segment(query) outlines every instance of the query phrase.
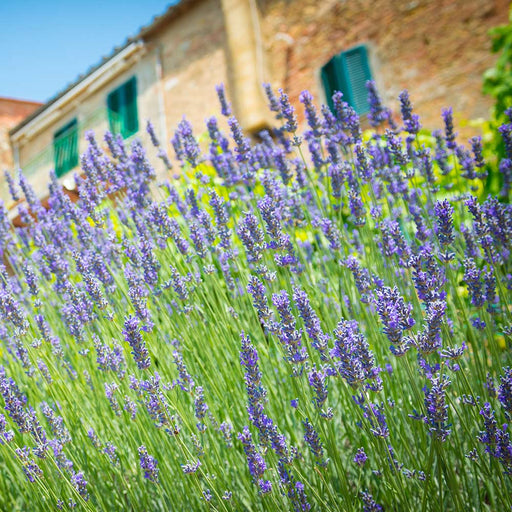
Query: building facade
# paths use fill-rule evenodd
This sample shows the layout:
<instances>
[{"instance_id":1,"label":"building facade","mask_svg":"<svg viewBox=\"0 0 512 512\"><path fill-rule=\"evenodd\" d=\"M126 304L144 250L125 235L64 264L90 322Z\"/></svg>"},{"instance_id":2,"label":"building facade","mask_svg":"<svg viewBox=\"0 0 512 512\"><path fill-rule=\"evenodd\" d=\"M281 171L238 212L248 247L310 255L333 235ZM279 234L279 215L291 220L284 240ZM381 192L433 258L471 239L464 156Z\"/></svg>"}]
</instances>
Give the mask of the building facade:
<instances>
[{"instance_id":1,"label":"building facade","mask_svg":"<svg viewBox=\"0 0 512 512\"><path fill-rule=\"evenodd\" d=\"M368 109L364 84L369 77L375 80L384 99L391 108L398 110L397 97L401 89L408 88L415 107L426 127L440 126L441 108L452 105L457 117L467 119L487 117L491 101L481 94L481 74L494 63L487 31L492 27L507 22L509 5L506 0L415 0L408 2L393 0L324 0L182 0L152 22L64 91L31 114L9 132L15 167L21 167L40 197L45 196L49 170L54 169L65 187L73 188L73 173L78 169L79 157L85 146L84 131L91 129L100 137L107 128L129 139L135 136L146 138L144 127L147 119L151 120L161 141L167 142L184 114L198 135L206 132L205 119L220 112L214 85L224 83L235 113L246 131L255 132L272 123L261 85L265 81L286 90L295 106L302 90L309 89L320 103L326 102L332 90L342 90L347 100L363 115ZM160 162L154 162L161 178L167 171Z\"/></svg>"}]
</instances>

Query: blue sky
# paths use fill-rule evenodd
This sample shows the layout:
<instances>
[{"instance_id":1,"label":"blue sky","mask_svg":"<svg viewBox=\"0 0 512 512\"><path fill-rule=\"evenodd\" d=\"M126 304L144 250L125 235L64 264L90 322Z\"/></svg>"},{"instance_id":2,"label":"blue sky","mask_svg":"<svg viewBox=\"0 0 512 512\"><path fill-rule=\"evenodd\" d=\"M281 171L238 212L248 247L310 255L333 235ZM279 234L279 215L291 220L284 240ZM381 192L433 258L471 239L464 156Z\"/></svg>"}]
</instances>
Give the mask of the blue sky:
<instances>
[{"instance_id":1,"label":"blue sky","mask_svg":"<svg viewBox=\"0 0 512 512\"><path fill-rule=\"evenodd\" d=\"M100 61L101 57L110 53L114 47L123 43L127 37L136 34L141 26L146 24L156 15L163 13L172 0L90 0L86 1L68 0L0 0L0 96L44 102L63 89L91 66Z\"/></svg>"}]
</instances>

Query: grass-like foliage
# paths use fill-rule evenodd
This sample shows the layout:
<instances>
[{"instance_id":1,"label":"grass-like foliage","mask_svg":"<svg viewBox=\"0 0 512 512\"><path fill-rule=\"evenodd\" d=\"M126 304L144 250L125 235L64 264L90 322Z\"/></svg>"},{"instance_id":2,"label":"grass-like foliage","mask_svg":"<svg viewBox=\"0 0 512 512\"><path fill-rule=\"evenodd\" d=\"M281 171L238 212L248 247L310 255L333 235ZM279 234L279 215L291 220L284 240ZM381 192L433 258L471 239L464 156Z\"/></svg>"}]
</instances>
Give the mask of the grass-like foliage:
<instances>
[{"instance_id":1,"label":"grass-like foliage","mask_svg":"<svg viewBox=\"0 0 512 512\"><path fill-rule=\"evenodd\" d=\"M465 147L456 140L450 109L444 112L444 130L434 133L434 147L426 148L406 91L399 96L402 119L399 127L369 82L371 133L362 135L358 117L337 92L333 110L316 108L308 92L301 95L308 130L299 136L295 112L284 93L265 88L280 127L253 143L242 133L220 86L218 90L231 135L228 140L213 117L207 123L209 139L204 153L184 119L172 140L178 177L159 186L140 141L125 147L123 140L106 133L104 150L89 132L89 147L81 159L80 200L74 205L52 176L48 208L43 208L23 176L7 176L14 200L23 190L26 200L17 208L25 226L12 229L3 204L0 210L0 244L7 264L0 277L0 405L0 510L216 510L220 511L395 510L511 510L512 445L507 427L512 411L512 374L511 365L512 211L508 203L512 156L512 125L502 129L509 160L499 166L503 176L502 199L481 197L485 172L480 138ZM169 169L173 165L148 124L155 150Z\"/></svg>"}]
</instances>

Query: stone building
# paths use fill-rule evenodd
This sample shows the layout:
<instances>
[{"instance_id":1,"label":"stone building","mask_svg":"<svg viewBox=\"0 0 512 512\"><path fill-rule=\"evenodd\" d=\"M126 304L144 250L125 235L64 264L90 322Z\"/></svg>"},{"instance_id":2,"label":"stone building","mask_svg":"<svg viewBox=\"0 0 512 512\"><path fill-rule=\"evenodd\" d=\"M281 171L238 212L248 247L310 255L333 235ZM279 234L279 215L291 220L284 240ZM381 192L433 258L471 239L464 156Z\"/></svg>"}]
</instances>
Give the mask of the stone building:
<instances>
[{"instance_id":1,"label":"stone building","mask_svg":"<svg viewBox=\"0 0 512 512\"><path fill-rule=\"evenodd\" d=\"M472 119L487 116L491 100L481 95L481 75L493 63L487 31L492 27L507 22L509 3L505 0L323 0L182 0L155 19L68 87L11 129L10 138L15 167L21 167L39 195L44 197L50 169L55 169L66 188L74 186L72 177L85 143L83 133L90 128L99 134L108 128L128 139L135 136L147 137L144 132L145 119L151 119L161 140L168 142L183 114L192 124L197 135L206 132L205 119L220 112L214 85L224 83L235 113L246 132L255 132L272 123L261 86L264 81L285 89L296 106L301 90L310 89L319 103L327 100L329 93L338 88L362 115L368 110L364 82L372 77L389 106L397 110L397 96L402 89L407 88L425 127L439 126L441 107L452 105L457 118ZM165 172L161 164L156 168L163 177Z\"/></svg>"}]
</instances>

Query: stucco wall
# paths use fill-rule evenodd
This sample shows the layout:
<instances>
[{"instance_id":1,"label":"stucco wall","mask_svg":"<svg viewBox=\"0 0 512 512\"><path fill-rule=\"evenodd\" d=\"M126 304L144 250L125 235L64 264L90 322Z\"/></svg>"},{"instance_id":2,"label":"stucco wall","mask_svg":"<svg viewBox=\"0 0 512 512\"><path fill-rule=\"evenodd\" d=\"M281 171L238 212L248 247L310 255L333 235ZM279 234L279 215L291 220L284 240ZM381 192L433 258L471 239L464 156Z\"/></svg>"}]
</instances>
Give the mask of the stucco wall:
<instances>
[{"instance_id":1,"label":"stucco wall","mask_svg":"<svg viewBox=\"0 0 512 512\"><path fill-rule=\"evenodd\" d=\"M224 23L220 0L206 0L197 4L167 25L150 39L151 44L162 47L163 82L162 86L165 102L168 138L170 139L177 125L184 115L193 124L195 134L206 133L205 118L219 113L219 109L215 85L224 82L229 92L229 83Z\"/></svg>"},{"instance_id":2,"label":"stucco wall","mask_svg":"<svg viewBox=\"0 0 512 512\"><path fill-rule=\"evenodd\" d=\"M158 97L158 82L156 78L156 57L155 52L148 52L132 64L128 69L117 76L92 94L85 93L74 99L72 103L65 106L57 119L29 139L24 139L19 148L20 164L32 185L40 196L44 196L47 190L48 174L54 166L53 157L53 136L56 131L75 117L83 127L79 132L79 153L83 152L87 146L84 137L84 131L91 128L97 134L97 138L104 147L103 134L109 128L106 107L107 95L124 82L133 76L137 76L137 100L140 136L146 139L145 128L146 119L153 119L158 132L160 115ZM61 182L71 184L73 179L73 170L61 178Z\"/></svg>"}]
</instances>

